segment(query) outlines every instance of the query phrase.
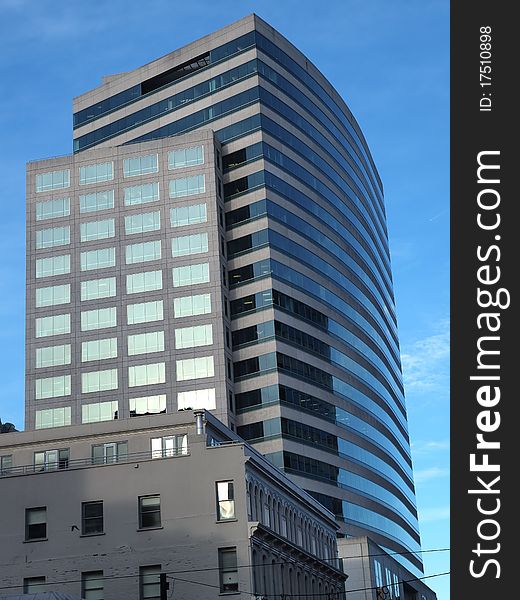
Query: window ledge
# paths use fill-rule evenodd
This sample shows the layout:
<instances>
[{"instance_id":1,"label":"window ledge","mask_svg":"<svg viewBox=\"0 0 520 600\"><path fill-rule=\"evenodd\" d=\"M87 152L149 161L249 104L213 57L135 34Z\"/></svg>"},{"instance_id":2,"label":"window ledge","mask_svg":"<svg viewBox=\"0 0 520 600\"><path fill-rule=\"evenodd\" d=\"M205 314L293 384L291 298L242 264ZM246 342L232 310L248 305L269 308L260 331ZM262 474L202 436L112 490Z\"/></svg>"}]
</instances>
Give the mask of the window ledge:
<instances>
[{"instance_id":1,"label":"window ledge","mask_svg":"<svg viewBox=\"0 0 520 600\"><path fill-rule=\"evenodd\" d=\"M140 532L145 531L147 531L160 530L165 528L162 526L154 526L156 527L151 527L139 528L138 527L136 531Z\"/></svg>"},{"instance_id":2,"label":"window ledge","mask_svg":"<svg viewBox=\"0 0 520 600\"><path fill-rule=\"evenodd\" d=\"M98 532L96 533L80 534L80 536L78 537L84 538L100 536L106 535L106 533L104 532Z\"/></svg>"},{"instance_id":3,"label":"window ledge","mask_svg":"<svg viewBox=\"0 0 520 600\"><path fill-rule=\"evenodd\" d=\"M242 594L242 592L238 591L227 591L225 592L221 592L220 591L219 596L223 596L238 595Z\"/></svg>"},{"instance_id":4,"label":"window ledge","mask_svg":"<svg viewBox=\"0 0 520 600\"><path fill-rule=\"evenodd\" d=\"M44 538L38 538L26 540L25 539L23 543L32 543L39 542L48 541L48 538L46 537Z\"/></svg>"},{"instance_id":5,"label":"window ledge","mask_svg":"<svg viewBox=\"0 0 520 600\"><path fill-rule=\"evenodd\" d=\"M230 519L223 519L217 520L214 522L218 524L222 523L237 522L238 522L238 518L234 518Z\"/></svg>"}]
</instances>

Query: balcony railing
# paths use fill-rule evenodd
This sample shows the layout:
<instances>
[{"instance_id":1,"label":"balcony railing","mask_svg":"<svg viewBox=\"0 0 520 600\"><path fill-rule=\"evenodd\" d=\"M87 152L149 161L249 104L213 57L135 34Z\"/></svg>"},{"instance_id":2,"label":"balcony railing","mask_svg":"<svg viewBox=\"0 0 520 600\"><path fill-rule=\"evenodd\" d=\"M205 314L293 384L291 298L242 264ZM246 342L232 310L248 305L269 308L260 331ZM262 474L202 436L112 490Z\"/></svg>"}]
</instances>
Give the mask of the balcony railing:
<instances>
[{"instance_id":1,"label":"balcony railing","mask_svg":"<svg viewBox=\"0 0 520 600\"><path fill-rule=\"evenodd\" d=\"M13 466L0 470L0 477L6 477L54 472L111 465L146 461L151 460L190 455L189 448L182 449L169 449L161 451L148 451L144 452L123 454L118 456L100 458L96 457L62 460L45 464Z\"/></svg>"}]
</instances>

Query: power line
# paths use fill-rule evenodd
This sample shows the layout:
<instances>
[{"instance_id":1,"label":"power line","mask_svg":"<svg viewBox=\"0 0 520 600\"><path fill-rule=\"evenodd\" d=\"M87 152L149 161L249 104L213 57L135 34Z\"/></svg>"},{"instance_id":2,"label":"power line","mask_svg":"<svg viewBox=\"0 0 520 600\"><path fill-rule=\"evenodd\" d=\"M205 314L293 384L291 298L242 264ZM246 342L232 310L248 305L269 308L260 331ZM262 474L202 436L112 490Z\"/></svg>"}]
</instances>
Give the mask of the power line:
<instances>
[{"instance_id":1,"label":"power line","mask_svg":"<svg viewBox=\"0 0 520 600\"><path fill-rule=\"evenodd\" d=\"M451 548L447 547L445 548L438 548L415 551L401 551L374 553L354 555L346 557L313 557L314 560L318 560L323 562L343 560L348 561L353 559L377 557L391 556L411 554L420 554L442 552L449 552ZM168 574L183 574L210 571L218 571L220 567L204 567L206 568L180 570L176 571L169 571ZM267 566L288 564L286 560L282 561L274 562L265 565L263 564L253 565L249 563L242 565L237 565L237 568L267 567ZM122 576L112 576L115 577L128 577L139 576L137 575L126 575ZM73 580L69 580L61 583L73 583ZM0 587L0 590L8 588Z\"/></svg>"},{"instance_id":2,"label":"power line","mask_svg":"<svg viewBox=\"0 0 520 600\"><path fill-rule=\"evenodd\" d=\"M363 591L377 590L381 586L370 586L372 587L367 587L350 590L341 590L341 592L331 592L302 594L290 594L286 593L280 594L260 594L239 590L235 590L239 593L257 597L268 598L294 598L322 596L330 597L334 595L342 594L346 594ZM410 583L427 579L432 578L449 575L451 571L404 580L397 581L398 584L405 583ZM177 581L219 589L221 587L203 582L199 582L173 577L167 577L173 581Z\"/></svg>"},{"instance_id":3,"label":"power line","mask_svg":"<svg viewBox=\"0 0 520 600\"><path fill-rule=\"evenodd\" d=\"M423 576L405 580L404 579L397 582L398 584L403 583L409 583L417 581L421 581L426 579L449 575L451 571L446 572L438 573L431 575ZM382 586L370 586L372 587L359 588L345 591L346 594L355 592L375 590L379 589ZM316 594L285 594L285 596L294 597L304 597L321 596L325 596L331 592L326 593ZM392 584L386 587L391 587Z\"/></svg>"},{"instance_id":4,"label":"power line","mask_svg":"<svg viewBox=\"0 0 520 600\"><path fill-rule=\"evenodd\" d=\"M169 579L214 587L218 587L207 583L184 580L174 576L178 574L186 574L213 571L219 571L220 567L207 567L207 568L170 571L165 572ZM253 565L251 564L237 565L237 569L242 568L251 568L255 567L259 568L270 567L274 565L282 565L291 564L287 561L282 561L274 563ZM98 580L104 581L133 578L140 577L139 573L128 575L120 575L104 576ZM396 552L392 553L384 553L359 555L344 558L343 560L348 560L354 558L359 558L383 556L399 554L405 554L410 552ZM70 580L57 580L39 584L39 585L46 585L82 583L82 579L72 579ZM449 572L425 576L403 581L404 582L410 582L449 574ZM431 549L419 551L423 553L449 551L449 548L442 548L438 549ZM9 586L0 586L0 590L15 589L22 587L22 585L13 585ZM373 589L377 589L377 586L373 588L363 588L356 590L348 590L351 591L361 591ZM321 559L317 558L317 560L339 560L337 559ZM243 592L242 593L248 594L251 592ZM284 596L291 596L289 593Z\"/></svg>"},{"instance_id":5,"label":"power line","mask_svg":"<svg viewBox=\"0 0 520 600\"><path fill-rule=\"evenodd\" d=\"M441 552L445 552L450 550L450 548L437 548L418 551L387 552L366 554L357 555L341 558L336 557L332 558L326 558L312 557L316 560L319 560L324 562L329 561L345 560L346 561L353 559L399 555L404 554L411 554ZM220 567L206 567L206 568L171 571L166 572L167 575L185 574L220 570ZM237 565L237 569L244 568L251 568L255 567L259 568L270 567L274 565L283 565L288 564L288 561L273 562L275 563L253 565L249 563L242 565ZM139 573L131 575L119 575L107 576L99 579L105 580L118 579L135 577L139 577ZM60 580L52 582L45 582L40 585L51 585L55 583L65 584L74 583L81 583L81 579L77 580ZM7 589L15 589L23 586L0 586L0 590Z\"/></svg>"}]
</instances>

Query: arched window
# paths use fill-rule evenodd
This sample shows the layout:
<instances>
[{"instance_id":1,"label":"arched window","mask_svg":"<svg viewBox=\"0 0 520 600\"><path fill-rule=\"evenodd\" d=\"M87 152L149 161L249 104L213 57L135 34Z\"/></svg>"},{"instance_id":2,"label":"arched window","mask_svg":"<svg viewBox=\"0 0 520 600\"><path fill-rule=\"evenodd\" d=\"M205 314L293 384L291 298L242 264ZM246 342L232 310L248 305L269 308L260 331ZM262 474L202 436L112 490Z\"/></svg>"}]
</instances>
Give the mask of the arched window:
<instances>
[{"instance_id":1,"label":"arched window","mask_svg":"<svg viewBox=\"0 0 520 600\"><path fill-rule=\"evenodd\" d=\"M253 521L257 521L258 519L258 488L256 484L252 487L253 491L251 503L252 514L251 516Z\"/></svg>"},{"instance_id":2,"label":"arched window","mask_svg":"<svg viewBox=\"0 0 520 600\"><path fill-rule=\"evenodd\" d=\"M277 567L277 556L271 560L271 574L270 572L271 586L270 591L273 596L275 596L281 593L281 587L279 584L279 571Z\"/></svg>"},{"instance_id":3,"label":"arched window","mask_svg":"<svg viewBox=\"0 0 520 600\"><path fill-rule=\"evenodd\" d=\"M268 559L267 557L264 553L262 556L262 579L263 583L262 588L262 594L266 595L267 597L268 593L268 580L269 576L267 571L268 563Z\"/></svg>"},{"instance_id":4,"label":"arched window","mask_svg":"<svg viewBox=\"0 0 520 600\"><path fill-rule=\"evenodd\" d=\"M284 537L288 537L287 522L288 519L287 514L288 512L286 507L282 505L280 512L280 534Z\"/></svg>"},{"instance_id":5,"label":"arched window","mask_svg":"<svg viewBox=\"0 0 520 600\"><path fill-rule=\"evenodd\" d=\"M259 571L260 569L258 563L258 554L256 549L253 549L252 553L253 575L253 593L256 595L260 595L259 580L259 575L260 575Z\"/></svg>"},{"instance_id":6,"label":"arched window","mask_svg":"<svg viewBox=\"0 0 520 600\"><path fill-rule=\"evenodd\" d=\"M316 526L313 526L312 530L311 545L311 552L314 554L318 553L317 552L317 533Z\"/></svg>"},{"instance_id":7,"label":"arched window","mask_svg":"<svg viewBox=\"0 0 520 600\"><path fill-rule=\"evenodd\" d=\"M280 519L281 513L281 504L279 500L275 498L274 503L274 507L273 524L273 528L277 533L281 533Z\"/></svg>"},{"instance_id":8,"label":"arched window","mask_svg":"<svg viewBox=\"0 0 520 600\"><path fill-rule=\"evenodd\" d=\"M264 494L262 489L259 489L258 497L257 512L257 520L263 523L264 522L263 517L263 516Z\"/></svg>"},{"instance_id":9,"label":"arched window","mask_svg":"<svg viewBox=\"0 0 520 600\"><path fill-rule=\"evenodd\" d=\"M251 521L253 520L252 509L252 502L251 491L252 487L250 482L248 482L247 485L246 489L247 499L247 510L248 520Z\"/></svg>"}]
</instances>

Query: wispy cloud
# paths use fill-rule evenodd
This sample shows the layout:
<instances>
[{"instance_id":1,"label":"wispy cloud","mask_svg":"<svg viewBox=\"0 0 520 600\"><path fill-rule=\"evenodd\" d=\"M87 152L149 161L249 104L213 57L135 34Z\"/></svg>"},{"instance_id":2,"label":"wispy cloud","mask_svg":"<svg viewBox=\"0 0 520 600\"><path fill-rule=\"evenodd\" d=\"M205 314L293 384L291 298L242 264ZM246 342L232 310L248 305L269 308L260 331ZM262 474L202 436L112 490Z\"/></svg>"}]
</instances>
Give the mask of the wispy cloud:
<instances>
[{"instance_id":1,"label":"wispy cloud","mask_svg":"<svg viewBox=\"0 0 520 600\"><path fill-rule=\"evenodd\" d=\"M433 222L437 220L449 212L449 209L445 209L443 210L427 220L430 222Z\"/></svg>"},{"instance_id":2,"label":"wispy cloud","mask_svg":"<svg viewBox=\"0 0 520 600\"><path fill-rule=\"evenodd\" d=\"M446 389L448 381L448 362L450 346L449 325L448 319L444 319L437 324L437 332L424 338L417 340L407 347L403 347L402 360L404 381L407 392L438 391Z\"/></svg>"},{"instance_id":3,"label":"wispy cloud","mask_svg":"<svg viewBox=\"0 0 520 600\"><path fill-rule=\"evenodd\" d=\"M439 521L449 519L450 515L450 506L440 506L436 507L425 508L419 511L419 522L421 523Z\"/></svg>"},{"instance_id":4,"label":"wispy cloud","mask_svg":"<svg viewBox=\"0 0 520 600\"><path fill-rule=\"evenodd\" d=\"M450 446L450 442L449 439L445 439L441 440L426 440L412 441L411 445L414 456L421 455L428 455L439 452L449 450Z\"/></svg>"},{"instance_id":5,"label":"wispy cloud","mask_svg":"<svg viewBox=\"0 0 520 600\"><path fill-rule=\"evenodd\" d=\"M438 478L447 477L449 474L449 468L433 467L429 468L415 470L414 477L416 484L421 484Z\"/></svg>"}]
</instances>

